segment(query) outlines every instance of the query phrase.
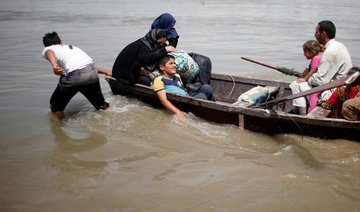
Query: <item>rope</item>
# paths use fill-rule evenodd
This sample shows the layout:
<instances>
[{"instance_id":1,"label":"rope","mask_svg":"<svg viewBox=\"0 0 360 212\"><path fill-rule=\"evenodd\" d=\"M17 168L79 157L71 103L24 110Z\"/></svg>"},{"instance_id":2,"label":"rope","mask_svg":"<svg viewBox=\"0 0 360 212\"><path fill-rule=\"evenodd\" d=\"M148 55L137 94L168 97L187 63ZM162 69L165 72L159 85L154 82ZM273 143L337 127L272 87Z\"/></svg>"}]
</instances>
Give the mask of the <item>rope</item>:
<instances>
[{"instance_id":1,"label":"rope","mask_svg":"<svg viewBox=\"0 0 360 212\"><path fill-rule=\"evenodd\" d=\"M224 74L230 77L231 77L232 81L232 88L228 95L226 97L227 100L233 92L235 88L235 80L233 76L227 72L221 72Z\"/></svg>"}]
</instances>

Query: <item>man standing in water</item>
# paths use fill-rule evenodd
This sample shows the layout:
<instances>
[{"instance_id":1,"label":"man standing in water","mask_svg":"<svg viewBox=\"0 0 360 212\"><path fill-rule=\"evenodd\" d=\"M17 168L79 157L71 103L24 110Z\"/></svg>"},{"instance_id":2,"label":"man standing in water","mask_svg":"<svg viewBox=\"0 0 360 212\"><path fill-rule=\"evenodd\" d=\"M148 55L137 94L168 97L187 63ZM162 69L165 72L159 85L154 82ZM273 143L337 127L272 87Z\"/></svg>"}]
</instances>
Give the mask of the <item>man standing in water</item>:
<instances>
[{"instance_id":1,"label":"man standing in water","mask_svg":"<svg viewBox=\"0 0 360 212\"><path fill-rule=\"evenodd\" d=\"M56 32L46 33L42 40L45 47L41 54L49 61L53 69L54 74L61 76L58 84L50 99L50 106L51 110L56 117L60 119L64 119L64 109L73 96L78 92L82 93L91 103L96 109L101 109L105 110L108 109L109 105L105 100L102 93L97 72L92 59L84 52L76 46L68 45L64 45Z\"/></svg>"},{"instance_id":2,"label":"man standing in water","mask_svg":"<svg viewBox=\"0 0 360 212\"><path fill-rule=\"evenodd\" d=\"M336 28L332 22L328 20L323 21L319 22L316 28L315 35L316 39L326 48L321 58L320 64L317 72L310 77L307 82L295 83L291 84L292 93L295 94L305 91L317 86L325 84L331 81L336 80L343 77L347 75L348 71L352 68L352 64L350 55L346 47L341 43L335 40ZM305 97L294 99L293 104L298 111L305 111L306 115L306 101ZM321 95L321 100L326 101L335 89L324 91Z\"/></svg>"}]
</instances>

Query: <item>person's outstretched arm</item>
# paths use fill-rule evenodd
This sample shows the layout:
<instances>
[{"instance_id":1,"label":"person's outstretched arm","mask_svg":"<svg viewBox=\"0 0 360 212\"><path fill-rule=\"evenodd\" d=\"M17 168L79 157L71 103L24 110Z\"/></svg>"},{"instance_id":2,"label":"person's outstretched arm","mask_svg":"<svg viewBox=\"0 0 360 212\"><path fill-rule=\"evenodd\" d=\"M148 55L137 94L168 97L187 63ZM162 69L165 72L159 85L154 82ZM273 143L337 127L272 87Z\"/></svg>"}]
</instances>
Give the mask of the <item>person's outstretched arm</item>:
<instances>
[{"instance_id":1,"label":"person's outstretched arm","mask_svg":"<svg viewBox=\"0 0 360 212\"><path fill-rule=\"evenodd\" d=\"M186 121L186 117L184 113L176 107L167 99L166 92L165 90L159 90L161 91L157 91L156 93L160 101L165 108L170 111L174 113L180 121L184 122Z\"/></svg>"},{"instance_id":2,"label":"person's outstretched arm","mask_svg":"<svg viewBox=\"0 0 360 212\"><path fill-rule=\"evenodd\" d=\"M110 77L112 76L112 72L109 71L98 67L96 67L96 71L100 74L103 74Z\"/></svg>"}]
</instances>

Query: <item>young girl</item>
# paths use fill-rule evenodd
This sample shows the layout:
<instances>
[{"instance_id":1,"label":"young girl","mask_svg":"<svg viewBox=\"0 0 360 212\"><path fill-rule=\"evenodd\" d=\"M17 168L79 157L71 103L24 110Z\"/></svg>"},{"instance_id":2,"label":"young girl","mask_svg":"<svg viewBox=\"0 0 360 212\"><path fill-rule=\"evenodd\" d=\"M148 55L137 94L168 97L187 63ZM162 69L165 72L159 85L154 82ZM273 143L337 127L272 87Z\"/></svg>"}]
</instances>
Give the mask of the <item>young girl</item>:
<instances>
[{"instance_id":1,"label":"young girl","mask_svg":"<svg viewBox=\"0 0 360 212\"><path fill-rule=\"evenodd\" d=\"M303 76L297 79L296 82L299 83L307 82L310 77L316 72L320 64L321 56L318 54L322 51L322 47L321 45L318 41L314 40L308 40L310 41L306 41L303 45L303 49L304 55L308 60L311 60L308 68L304 71ZM308 112L310 112L316 107L318 99L321 93L315 93L310 95L309 100L309 105ZM299 107L296 105L296 101L294 101L295 111L292 112L294 112L301 115L306 115L307 111L306 112L306 107ZM293 88L292 87L290 83L290 88Z\"/></svg>"}]
</instances>

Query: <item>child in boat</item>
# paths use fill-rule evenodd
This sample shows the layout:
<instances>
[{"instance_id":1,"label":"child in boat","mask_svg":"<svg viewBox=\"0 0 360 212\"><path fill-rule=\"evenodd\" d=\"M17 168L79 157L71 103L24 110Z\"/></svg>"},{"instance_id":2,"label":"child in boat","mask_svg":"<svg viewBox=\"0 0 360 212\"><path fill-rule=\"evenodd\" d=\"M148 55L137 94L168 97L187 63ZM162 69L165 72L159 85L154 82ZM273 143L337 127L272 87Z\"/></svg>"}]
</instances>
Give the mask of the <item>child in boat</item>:
<instances>
[{"instance_id":1,"label":"child in boat","mask_svg":"<svg viewBox=\"0 0 360 212\"><path fill-rule=\"evenodd\" d=\"M185 117L184 113L171 103L167 98L166 92L173 93L180 95L188 95L193 97L202 99L207 100L213 100L212 93L212 89L210 85L206 84L201 86L197 91L188 93L185 91L179 74L176 73L176 65L174 56L168 55L164 57L159 61L159 67L163 75L158 76L154 81L153 89L158 97L163 106L170 111L176 114L177 117L182 121L186 121L186 117Z\"/></svg>"},{"instance_id":2,"label":"child in boat","mask_svg":"<svg viewBox=\"0 0 360 212\"><path fill-rule=\"evenodd\" d=\"M297 79L296 82L298 83L302 83L307 82L310 77L316 72L320 64L321 56L318 54L322 51L322 47L321 45L318 41L314 40L308 40L310 41L306 41L303 45L303 49L304 55L310 62L309 67L304 71L303 76ZM318 100L319 97L321 93L319 92L320 93L315 93L310 95L309 98L309 105L308 112L310 112L316 107ZM297 100L295 99L292 104L296 107L291 111L294 113L301 115L305 115L307 114L306 107L299 107L297 104ZM290 84L290 88L293 90L293 94L295 88L293 83Z\"/></svg>"}]
</instances>

